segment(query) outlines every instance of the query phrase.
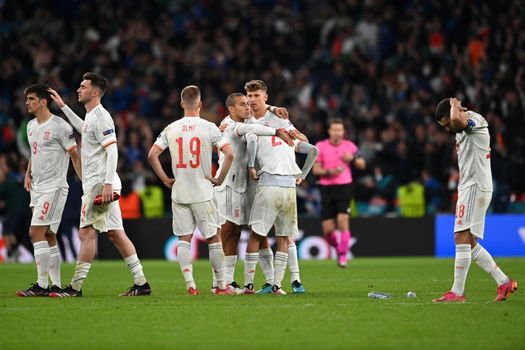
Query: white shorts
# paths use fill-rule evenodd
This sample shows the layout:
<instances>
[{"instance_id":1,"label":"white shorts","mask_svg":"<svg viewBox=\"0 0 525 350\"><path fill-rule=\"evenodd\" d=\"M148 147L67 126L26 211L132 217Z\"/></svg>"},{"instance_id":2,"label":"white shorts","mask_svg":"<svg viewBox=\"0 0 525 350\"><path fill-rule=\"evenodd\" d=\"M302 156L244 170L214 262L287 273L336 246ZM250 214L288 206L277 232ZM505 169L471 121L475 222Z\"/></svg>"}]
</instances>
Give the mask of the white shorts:
<instances>
[{"instance_id":1,"label":"white shorts","mask_svg":"<svg viewBox=\"0 0 525 350\"><path fill-rule=\"evenodd\" d=\"M30 206L33 210L31 222L31 226L48 226L53 233L56 233L60 224L68 193L68 188L59 188L54 191L44 193L31 190L30 195L31 199Z\"/></svg>"},{"instance_id":2,"label":"white shorts","mask_svg":"<svg viewBox=\"0 0 525 350\"><path fill-rule=\"evenodd\" d=\"M483 239L484 235L485 218L492 196L492 192L482 191L478 189L477 183L464 189L459 192L456 210L454 232L464 231L470 229L470 233L478 238Z\"/></svg>"},{"instance_id":3,"label":"white shorts","mask_svg":"<svg viewBox=\"0 0 525 350\"><path fill-rule=\"evenodd\" d=\"M123 224L121 212L118 200L106 205L101 205L95 206L93 202L96 196L102 193L103 184L99 186L95 186L89 191L82 196L82 202L80 222L80 228L91 226L100 232L107 232L113 230L123 230Z\"/></svg>"},{"instance_id":4,"label":"white shorts","mask_svg":"<svg viewBox=\"0 0 525 350\"><path fill-rule=\"evenodd\" d=\"M223 225L227 220L237 225L243 225L247 224L246 216L245 211L246 210L245 206L246 198L245 193L240 193L228 186L225 186L223 189L215 191L215 196L219 212L219 224Z\"/></svg>"},{"instance_id":5,"label":"white shorts","mask_svg":"<svg viewBox=\"0 0 525 350\"><path fill-rule=\"evenodd\" d=\"M183 204L172 201L173 223L173 233L177 236L182 236L192 234L197 226L198 227L203 237L208 239L216 235L219 228L219 213L214 199L209 201L189 204Z\"/></svg>"},{"instance_id":6,"label":"white shorts","mask_svg":"<svg viewBox=\"0 0 525 350\"><path fill-rule=\"evenodd\" d=\"M266 236L274 224L275 226L275 232L276 236L295 236L298 232L297 206L296 197L296 188L265 186L258 186L253 204L249 225L254 232L262 236Z\"/></svg>"}]
</instances>

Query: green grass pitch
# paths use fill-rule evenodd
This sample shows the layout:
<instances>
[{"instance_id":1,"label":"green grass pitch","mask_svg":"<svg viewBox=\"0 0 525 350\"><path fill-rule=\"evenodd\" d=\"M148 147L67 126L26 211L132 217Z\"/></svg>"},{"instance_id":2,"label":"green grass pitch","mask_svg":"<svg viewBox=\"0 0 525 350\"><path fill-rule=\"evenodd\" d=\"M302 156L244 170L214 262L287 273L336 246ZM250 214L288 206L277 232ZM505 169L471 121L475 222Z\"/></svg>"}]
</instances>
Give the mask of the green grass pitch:
<instances>
[{"instance_id":1,"label":"green grass pitch","mask_svg":"<svg viewBox=\"0 0 525 350\"><path fill-rule=\"evenodd\" d=\"M348 269L338 269L333 261L301 261L302 280L308 292L303 295L212 296L209 292L211 274L208 260L195 263L195 277L202 294L196 297L187 296L178 263L161 261L143 261L144 269L153 289L151 297L124 298L116 296L132 284L130 275L123 261L95 261L83 291L84 297L74 299L20 298L15 295L15 290L27 288L36 278L35 265L0 264L0 349L285 349L525 349L525 293L522 287L503 303L494 303L496 284L473 263L468 278L465 304L432 304L431 300L449 289L452 283L453 261L433 258L359 258L350 262ZM525 259L497 259L503 270L520 283L525 283ZM369 299L366 294L372 290L392 292L394 296L391 300ZM74 265L64 263L62 270L63 282L69 282ZM242 263L238 263L236 277L242 283ZM416 291L416 299L405 298L406 291ZM291 293L288 274L282 287ZM258 268L257 286L262 285L261 272Z\"/></svg>"}]
</instances>

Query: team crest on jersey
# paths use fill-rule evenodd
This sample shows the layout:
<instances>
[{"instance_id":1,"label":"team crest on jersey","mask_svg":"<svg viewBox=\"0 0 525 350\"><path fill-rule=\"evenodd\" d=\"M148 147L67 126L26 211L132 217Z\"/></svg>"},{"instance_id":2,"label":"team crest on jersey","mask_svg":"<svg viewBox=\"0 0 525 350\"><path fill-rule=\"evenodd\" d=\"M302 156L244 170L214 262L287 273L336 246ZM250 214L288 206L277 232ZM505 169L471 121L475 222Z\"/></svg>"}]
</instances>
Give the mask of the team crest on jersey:
<instances>
[{"instance_id":1,"label":"team crest on jersey","mask_svg":"<svg viewBox=\"0 0 525 350\"><path fill-rule=\"evenodd\" d=\"M47 129L44 133L44 137L43 135L44 140L49 140L51 136L51 132L48 130Z\"/></svg>"}]
</instances>

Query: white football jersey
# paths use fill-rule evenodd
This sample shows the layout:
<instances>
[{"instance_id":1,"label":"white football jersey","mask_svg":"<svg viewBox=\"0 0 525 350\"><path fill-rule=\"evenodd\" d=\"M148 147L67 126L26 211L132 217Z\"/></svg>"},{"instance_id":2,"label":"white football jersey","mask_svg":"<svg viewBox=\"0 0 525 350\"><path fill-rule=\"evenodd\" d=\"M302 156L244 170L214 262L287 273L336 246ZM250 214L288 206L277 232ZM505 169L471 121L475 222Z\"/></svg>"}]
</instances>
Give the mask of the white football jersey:
<instances>
[{"instance_id":1,"label":"white football jersey","mask_svg":"<svg viewBox=\"0 0 525 350\"><path fill-rule=\"evenodd\" d=\"M257 149L257 161L259 165L258 174L266 173L274 175L299 175L303 173L296 163L295 155L295 151L293 147L291 147L282 140L276 136L261 136L258 138Z\"/></svg>"},{"instance_id":2,"label":"white football jersey","mask_svg":"<svg viewBox=\"0 0 525 350\"><path fill-rule=\"evenodd\" d=\"M212 159L213 145L220 149L228 143L216 125L199 117L185 117L168 125L162 132L156 140L155 145L163 149L169 148L172 160L172 167L175 180L175 184L172 188L172 200L182 204L189 204L207 201L213 199L213 186L211 182L204 177L212 177Z\"/></svg>"},{"instance_id":3,"label":"white football jersey","mask_svg":"<svg viewBox=\"0 0 525 350\"><path fill-rule=\"evenodd\" d=\"M258 119L254 117L249 118L246 123L256 123L260 124L277 129L281 128L289 131L295 128L289 119L284 119L280 118L272 112L267 111L264 116Z\"/></svg>"},{"instance_id":4,"label":"white football jersey","mask_svg":"<svg viewBox=\"0 0 525 350\"><path fill-rule=\"evenodd\" d=\"M490 157L490 137L488 129L488 123L481 115L471 111L467 111L468 117L468 125L466 130L456 134L456 147L458 158L458 164L460 176L458 190L461 190L476 183L481 191L493 191Z\"/></svg>"},{"instance_id":5,"label":"white football jersey","mask_svg":"<svg viewBox=\"0 0 525 350\"><path fill-rule=\"evenodd\" d=\"M294 148L289 146L277 136L261 136L258 138L257 153L257 161L258 167L256 167L259 175L265 172L274 175L298 175L303 173L296 163L295 152ZM282 128L288 131L295 129L290 120L280 118L268 110L263 117L258 119L250 118L248 122L253 123L257 123L277 129Z\"/></svg>"},{"instance_id":6,"label":"white football jersey","mask_svg":"<svg viewBox=\"0 0 525 350\"><path fill-rule=\"evenodd\" d=\"M35 191L42 192L48 192L56 190L58 188L68 188L66 177L70 158L68 152L76 146L75 138L72 127L64 120L58 116L52 115L46 122L39 124L36 118L29 121L27 125L27 131L28 139L31 150L31 165L32 187Z\"/></svg>"},{"instance_id":7,"label":"white football jersey","mask_svg":"<svg viewBox=\"0 0 525 350\"><path fill-rule=\"evenodd\" d=\"M94 186L105 182L107 158L107 154L105 148L109 145L117 142L115 129L113 120L110 114L102 105L99 105L86 114L82 129L82 140L81 151L83 190L85 194ZM122 188L120 178L116 172L112 183L113 189L118 191Z\"/></svg>"},{"instance_id":8,"label":"white football jersey","mask_svg":"<svg viewBox=\"0 0 525 350\"><path fill-rule=\"evenodd\" d=\"M243 124L241 123L237 123L227 116L221 123L221 125L226 124L229 126L223 131L223 136L232 147L235 157L228 173L222 185L216 189L220 190L227 186L233 189L238 193L242 193L246 191L247 181L247 162L246 141L244 136L238 136L235 131L236 127ZM216 174L218 176L222 169L225 156L221 153L219 155L219 168Z\"/></svg>"},{"instance_id":9,"label":"white football jersey","mask_svg":"<svg viewBox=\"0 0 525 350\"><path fill-rule=\"evenodd\" d=\"M221 190L226 186L230 187L239 193L243 193L246 191L248 174L247 165L247 156L246 139L244 135L248 133L252 133L260 135L273 135L276 131L272 128L268 128L254 123L248 124L241 122L235 122L230 117L226 117L221 123L221 125L227 124L229 126L223 131L223 135L232 146L235 156L233 163L225 180L221 186L216 189ZM223 168L224 157L221 153L219 156L219 169L217 172L217 176Z\"/></svg>"}]
</instances>

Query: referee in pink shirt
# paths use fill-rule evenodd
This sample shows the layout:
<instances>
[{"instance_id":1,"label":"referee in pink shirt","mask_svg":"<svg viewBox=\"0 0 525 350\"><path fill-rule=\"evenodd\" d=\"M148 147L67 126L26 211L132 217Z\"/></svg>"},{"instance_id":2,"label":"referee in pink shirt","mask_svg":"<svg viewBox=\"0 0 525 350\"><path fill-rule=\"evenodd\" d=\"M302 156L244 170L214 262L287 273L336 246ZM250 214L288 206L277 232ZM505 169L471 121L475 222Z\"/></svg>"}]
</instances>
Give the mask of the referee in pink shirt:
<instances>
[{"instance_id":1,"label":"referee in pink shirt","mask_svg":"<svg viewBox=\"0 0 525 350\"><path fill-rule=\"evenodd\" d=\"M319 142L315 145L319 150L319 154L313 168L313 174L320 177L319 181L322 207L321 214L323 234L328 243L336 248L338 259L338 266L346 268L351 234L349 228L349 221L348 208L354 194L352 173L349 165L352 161L357 169L365 169L365 160L358 155L358 147L352 142L344 138L345 134L344 123L342 119L336 118L329 121L328 126L328 139ZM340 239L337 238L336 229L340 231Z\"/></svg>"}]
</instances>

